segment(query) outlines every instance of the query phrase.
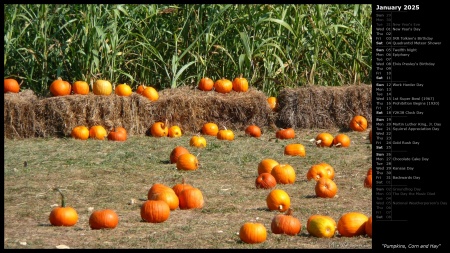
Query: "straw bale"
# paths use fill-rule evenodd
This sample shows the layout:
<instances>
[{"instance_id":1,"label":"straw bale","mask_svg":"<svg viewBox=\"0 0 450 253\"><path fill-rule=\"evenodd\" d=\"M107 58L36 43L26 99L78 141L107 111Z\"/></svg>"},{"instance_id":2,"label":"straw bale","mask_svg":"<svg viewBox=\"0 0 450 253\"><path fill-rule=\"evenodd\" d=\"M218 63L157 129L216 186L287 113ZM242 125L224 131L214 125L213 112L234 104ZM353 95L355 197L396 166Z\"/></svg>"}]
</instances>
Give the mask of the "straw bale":
<instances>
[{"instance_id":1,"label":"straw bale","mask_svg":"<svg viewBox=\"0 0 450 253\"><path fill-rule=\"evenodd\" d=\"M33 91L28 89L22 91L18 93L8 93L4 94L4 136L11 139L16 138L18 139L23 138L34 137L36 129L39 128L40 123L36 118L33 110L38 100L37 96L35 95Z\"/></svg>"},{"instance_id":2,"label":"straw bale","mask_svg":"<svg viewBox=\"0 0 450 253\"><path fill-rule=\"evenodd\" d=\"M348 129L351 118L356 115L363 115L368 121L368 129L372 124L372 85L361 84L359 85L327 86L303 86L296 88L287 88L280 91L278 98L278 113L276 119L277 126L285 128L289 127L309 129L314 128L335 128Z\"/></svg>"}]
</instances>

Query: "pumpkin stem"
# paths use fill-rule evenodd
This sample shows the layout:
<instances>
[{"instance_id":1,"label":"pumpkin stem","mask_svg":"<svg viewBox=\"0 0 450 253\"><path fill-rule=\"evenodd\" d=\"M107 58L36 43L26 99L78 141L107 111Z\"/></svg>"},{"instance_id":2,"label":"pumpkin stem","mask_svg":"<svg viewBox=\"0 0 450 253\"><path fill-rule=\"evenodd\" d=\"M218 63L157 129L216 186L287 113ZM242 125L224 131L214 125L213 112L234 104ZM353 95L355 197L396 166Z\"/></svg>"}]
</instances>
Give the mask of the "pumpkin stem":
<instances>
[{"instance_id":1,"label":"pumpkin stem","mask_svg":"<svg viewBox=\"0 0 450 253\"><path fill-rule=\"evenodd\" d=\"M286 212L285 215L287 215L291 216L293 211L290 207Z\"/></svg>"},{"instance_id":2,"label":"pumpkin stem","mask_svg":"<svg viewBox=\"0 0 450 253\"><path fill-rule=\"evenodd\" d=\"M243 74L241 73L239 77L239 78L243 78Z\"/></svg>"},{"instance_id":3,"label":"pumpkin stem","mask_svg":"<svg viewBox=\"0 0 450 253\"><path fill-rule=\"evenodd\" d=\"M52 189L59 192L61 196L61 207L65 207L65 198L63 194L60 189L56 187L57 188Z\"/></svg>"},{"instance_id":4,"label":"pumpkin stem","mask_svg":"<svg viewBox=\"0 0 450 253\"><path fill-rule=\"evenodd\" d=\"M341 143L338 143L334 146L338 147L342 145Z\"/></svg>"},{"instance_id":5,"label":"pumpkin stem","mask_svg":"<svg viewBox=\"0 0 450 253\"><path fill-rule=\"evenodd\" d=\"M168 119L166 118L164 127L167 126L168 126Z\"/></svg>"}]
</instances>

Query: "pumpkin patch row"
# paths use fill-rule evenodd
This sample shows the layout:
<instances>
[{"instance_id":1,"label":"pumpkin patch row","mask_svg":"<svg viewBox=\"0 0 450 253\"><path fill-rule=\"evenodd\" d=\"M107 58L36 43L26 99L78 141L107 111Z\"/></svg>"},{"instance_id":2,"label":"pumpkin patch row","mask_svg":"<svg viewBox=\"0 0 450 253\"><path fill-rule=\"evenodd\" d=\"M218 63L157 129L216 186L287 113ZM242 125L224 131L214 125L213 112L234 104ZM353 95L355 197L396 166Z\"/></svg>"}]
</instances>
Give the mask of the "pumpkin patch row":
<instances>
[{"instance_id":1,"label":"pumpkin patch row","mask_svg":"<svg viewBox=\"0 0 450 253\"><path fill-rule=\"evenodd\" d=\"M110 130L109 134L103 126L99 125L92 126L89 128L83 125L81 125L73 128L71 132L71 136L75 139L84 140L90 139L88 138L99 140L103 140L106 138L112 141L125 141L127 138L127 132L125 128L121 127L116 127Z\"/></svg>"}]
</instances>

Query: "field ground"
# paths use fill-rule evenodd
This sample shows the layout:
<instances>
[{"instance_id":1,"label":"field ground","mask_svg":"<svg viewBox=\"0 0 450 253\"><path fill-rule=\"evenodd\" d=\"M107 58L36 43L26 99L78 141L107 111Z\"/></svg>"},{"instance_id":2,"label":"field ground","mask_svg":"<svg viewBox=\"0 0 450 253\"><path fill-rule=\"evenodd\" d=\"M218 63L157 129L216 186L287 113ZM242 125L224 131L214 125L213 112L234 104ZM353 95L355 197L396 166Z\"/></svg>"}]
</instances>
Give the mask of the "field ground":
<instances>
[{"instance_id":1,"label":"field ground","mask_svg":"<svg viewBox=\"0 0 450 253\"><path fill-rule=\"evenodd\" d=\"M300 249L333 248L372 248L372 238L361 235L353 238L341 237L337 232L334 238L325 239L310 236L306 229L306 221L312 214L323 214L331 216L337 221L342 214L352 211L360 212L368 216L372 215L372 190L364 187L363 182L367 171L372 165L372 146L368 139L368 132L345 132L352 140L350 148L319 148L309 141L325 130L334 136L339 133L339 129L296 129L296 138L289 140L277 140L273 131L267 129L259 139L245 136L243 131L235 130L235 140L230 142L207 136L207 148L199 149L189 146L190 132L179 138L157 138L146 136L134 136L123 142L101 141L92 140L82 141L69 138L45 138L16 140L4 139L4 248L55 248L59 245L65 245L71 248L207 248L211 249L232 248L296 248ZM265 200L269 190L255 189L258 163L265 158L271 158L281 163L287 163L293 166L297 176L294 184L286 185L277 184L276 188L285 190L290 196L293 213L302 222L302 230L298 236L274 235L270 230L271 219L279 212L268 211ZM142 222L140 215L140 204L146 199L149 188L155 183L162 183L172 187L183 179L188 183L202 190L205 200L204 208L193 210L174 210L167 221L157 224ZM328 162L336 171L335 181L339 189L335 198L325 199L315 197L314 182L306 180L306 173L310 166L320 162ZM77 210L79 217L78 223L72 227L55 227L50 225L48 217L53 206L60 204L60 196L51 189L58 186L66 196L66 203ZM172 149L180 144L197 155L201 166L197 171L179 171L174 164L169 164L169 155ZM88 221L91 210L111 208L119 214L119 224L114 230L91 230ZM262 222L268 230L267 240L259 244L245 244L238 238L239 227L246 222ZM306 148L306 157L290 157L283 154L284 146L290 143L302 143ZM136 204L131 204L132 199L136 200Z\"/></svg>"}]
</instances>

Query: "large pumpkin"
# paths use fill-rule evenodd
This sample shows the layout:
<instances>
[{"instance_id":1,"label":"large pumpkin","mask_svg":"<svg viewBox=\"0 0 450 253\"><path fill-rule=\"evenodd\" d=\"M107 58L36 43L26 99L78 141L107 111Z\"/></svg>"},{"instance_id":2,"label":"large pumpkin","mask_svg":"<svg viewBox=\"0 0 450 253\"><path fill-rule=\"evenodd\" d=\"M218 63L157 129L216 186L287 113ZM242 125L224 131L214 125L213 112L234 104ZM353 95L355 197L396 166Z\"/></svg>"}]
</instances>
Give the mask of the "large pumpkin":
<instances>
[{"instance_id":1,"label":"large pumpkin","mask_svg":"<svg viewBox=\"0 0 450 253\"><path fill-rule=\"evenodd\" d=\"M176 166L178 170L197 170L199 166L198 160L196 156L190 153L186 153L179 156L176 162Z\"/></svg>"},{"instance_id":2,"label":"large pumpkin","mask_svg":"<svg viewBox=\"0 0 450 253\"><path fill-rule=\"evenodd\" d=\"M302 144L296 143L292 144L289 144L285 146L284 153L286 155L292 156L296 156L305 157L306 155L305 147Z\"/></svg>"},{"instance_id":3,"label":"large pumpkin","mask_svg":"<svg viewBox=\"0 0 450 253\"><path fill-rule=\"evenodd\" d=\"M367 234L366 233L365 228L365 224L368 220L368 218L365 214L358 212L349 212L344 214L343 214L338 221L337 226L337 227L339 234L345 237L350 237Z\"/></svg>"},{"instance_id":4,"label":"large pumpkin","mask_svg":"<svg viewBox=\"0 0 450 253\"><path fill-rule=\"evenodd\" d=\"M294 169L291 165L287 164L279 164L272 168L271 173L279 184L292 184L294 183L296 178L296 174Z\"/></svg>"},{"instance_id":5,"label":"large pumpkin","mask_svg":"<svg viewBox=\"0 0 450 253\"><path fill-rule=\"evenodd\" d=\"M132 90L130 86L127 84L120 84L116 86L114 92L115 90L115 94L119 96L130 96L132 94Z\"/></svg>"},{"instance_id":6,"label":"large pumpkin","mask_svg":"<svg viewBox=\"0 0 450 253\"><path fill-rule=\"evenodd\" d=\"M93 93L96 95L103 95L107 96L111 94L112 92L112 84L109 82L110 81L98 79L100 80L96 80L93 85Z\"/></svg>"},{"instance_id":7,"label":"large pumpkin","mask_svg":"<svg viewBox=\"0 0 450 253\"><path fill-rule=\"evenodd\" d=\"M285 129L280 129L276 131L276 138L281 139L290 139L295 138L295 132L293 128L287 128Z\"/></svg>"},{"instance_id":8,"label":"large pumpkin","mask_svg":"<svg viewBox=\"0 0 450 253\"><path fill-rule=\"evenodd\" d=\"M367 119L363 116L359 115L355 115L351 120L349 124L350 129L354 130L355 131L362 132L366 130L368 125Z\"/></svg>"},{"instance_id":9,"label":"large pumpkin","mask_svg":"<svg viewBox=\"0 0 450 253\"><path fill-rule=\"evenodd\" d=\"M317 181L321 178L325 177L329 178L333 180L335 176L335 172L333 167L327 163L323 162L320 163L316 164L315 164L311 166L306 175L308 181L312 179L316 180Z\"/></svg>"},{"instance_id":10,"label":"large pumpkin","mask_svg":"<svg viewBox=\"0 0 450 253\"><path fill-rule=\"evenodd\" d=\"M171 126L168 130L168 136L172 138L177 138L182 136L182 131L180 127L176 125Z\"/></svg>"},{"instance_id":11,"label":"large pumpkin","mask_svg":"<svg viewBox=\"0 0 450 253\"><path fill-rule=\"evenodd\" d=\"M175 164L177 161L179 156L186 153L190 153L189 150L182 146L177 146L171 151L170 156L170 162L171 164Z\"/></svg>"},{"instance_id":12,"label":"large pumpkin","mask_svg":"<svg viewBox=\"0 0 450 253\"><path fill-rule=\"evenodd\" d=\"M20 86L16 79L8 78L6 79L4 79L4 93L8 93L9 92L14 93L18 93L20 90Z\"/></svg>"},{"instance_id":13,"label":"large pumpkin","mask_svg":"<svg viewBox=\"0 0 450 253\"><path fill-rule=\"evenodd\" d=\"M280 189L275 189L270 192L266 198L266 203L269 210L276 210L280 212L283 212L287 210L290 206L290 196L284 190Z\"/></svg>"},{"instance_id":14,"label":"large pumpkin","mask_svg":"<svg viewBox=\"0 0 450 253\"><path fill-rule=\"evenodd\" d=\"M311 215L308 219L307 224L307 230L310 235L315 237L322 238L330 238L334 237L336 229L337 226L335 221L332 217L324 215L320 215L316 214L315 215Z\"/></svg>"},{"instance_id":15,"label":"large pumpkin","mask_svg":"<svg viewBox=\"0 0 450 253\"><path fill-rule=\"evenodd\" d=\"M205 138L205 137L197 135L193 135L195 136L192 136L189 143L191 144L189 145L195 147L199 148L203 148L207 146L207 142Z\"/></svg>"},{"instance_id":16,"label":"large pumpkin","mask_svg":"<svg viewBox=\"0 0 450 253\"><path fill-rule=\"evenodd\" d=\"M190 189L189 186L186 190L186 187L179 195L179 205L180 209L184 210L187 209L198 209L203 208L204 204L204 200L203 195L201 190L195 187L191 187Z\"/></svg>"},{"instance_id":17,"label":"large pumpkin","mask_svg":"<svg viewBox=\"0 0 450 253\"><path fill-rule=\"evenodd\" d=\"M72 88L70 84L66 81L65 81L60 78L57 78L59 79L53 81L50 86L50 92L51 92L53 96L61 96L70 95L72 90Z\"/></svg>"},{"instance_id":18,"label":"large pumpkin","mask_svg":"<svg viewBox=\"0 0 450 253\"><path fill-rule=\"evenodd\" d=\"M203 135L217 136L217 134L219 130L217 124L210 122L203 124L201 131Z\"/></svg>"},{"instance_id":19,"label":"large pumpkin","mask_svg":"<svg viewBox=\"0 0 450 253\"><path fill-rule=\"evenodd\" d=\"M71 132L71 137L76 138L74 139L87 140L89 137L89 128L83 125L81 125L73 128Z\"/></svg>"},{"instance_id":20,"label":"large pumpkin","mask_svg":"<svg viewBox=\"0 0 450 253\"><path fill-rule=\"evenodd\" d=\"M349 147L351 143L349 136L348 136L345 134L341 133L341 134L336 135L333 140L333 146L338 147Z\"/></svg>"},{"instance_id":21,"label":"large pumpkin","mask_svg":"<svg viewBox=\"0 0 450 253\"><path fill-rule=\"evenodd\" d=\"M97 210L91 213L91 214L89 218L89 224L91 229L113 229L118 225L119 219L119 218L117 214L114 210L108 209L105 209L101 210Z\"/></svg>"},{"instance_id":22,"label":"large pumpkin","mask_svg":"<svg viewBox=\"0 0 450 253\"><path fill-rule=\"evenodd\" d=\"M170 210L169 206L165 201L161 200L148 200L144 202L144 203L141 207L140 213L143 220L147 222L154 223L160 223L166 221L170 216Z\"/></svg>"},{"instance_id":23,"label":"large pumpkin","mask_svg":"<svg viewBox=\"0 0 450 253\"><path fill-rule=\"evenodd\" d=\"M103 126L99 125L94 125L96 126L91 126L89 130L89 137L93 139L102 140L104 140L108 135L108 134L106 130Z\"/></svg>"},{"instance_id":24,"label":"large pumpkin","mask_svg":"<svg viewBox=\"0 0 450 253\"><path fill-rule=\"evenodd\" d=\"M256 188L269 189L273 188L276 186L277 182L275 178L272 174L268 173L263 173L259 174L255 181L255 184Z\"/></svg>"},{"instance_id":25,"label":"large pumpkin","mask_svg":"<svg viewBox=\"0 0 450 253\"><path fill-rule=\"evenodd\" d=\"M292 210L290 207L285 214L278 214L274 216L271 222L271 231L275 234L283 234L293 236L299 234L301 230L301 224L300 220L292 215Z\"/></svg>"},{"instance_id":26,"label":"large pumpkin","mask_svg":"<svg viewBox=\"0 0 450 253\"><path fill-rule=\"evenodd\" d=\"M258 138L261 136L261 130L258 126L254 125L251 125L247 126L245 130L245 134L253 137Z\"/></svg>"},{"instance_id":27,"label":"large pumpkin","mask_svg":"<svg viewBox=\"0 0 450 253\"><path fill-rule=\"evenodd\" d=\"M315 188L315 192L317 197L326 198L333 198L336 194L338 190L338 188L336 184L332 179L325 177L321 178L316 182Z\"/></svg>"},{"instance_id":28,"label":"large pumpkin","mask_svg":"<svg viewBox=\"0 0 450 253\"><path fill-rule=\"evenodd\" d=\"M242 73L240 76L235 78L232 83L232 89L237 92L245 92L248 90L249 86L247 79L243 77Z\"/></svg>"},{"instance_id":29,"label":"large pumpkin","mask_svg":"<svg viewBox=\"0 0 450 253\"><path fill-rule=\"evenodd\" d=\"M127 139L127 134L125 129L121 127L119 128L115 128L111 131L108 134L107 139L113 141L126 141Z\"/></svg>"},{"instance_id":30,"label":"large pumpkin","mask_svg":"<svg viewBox=\"0 0 450 253\"><path fill-rule=\"evenodd\" d=\"M221 79L215 81L214 85L214 89L216 92L223 93L228 93L233 90L233 85L231 81L225 78L221 78Z\"/></svg>"},{"instance_id":31,"label":"large pumpkin","mask_svg":"<svg viewBox=\"0 0 450 253\"><path fill-rule=\"evenodd\" d=\"M332 146L334 137L330 133L326 132L321 132L323 133L318 134L315 139L315 142L318 147L330 147Z\"/></svg>"},{"instance_id":32,"label":"large pumpkin","mask_svg":"<svg viewBox=\"0 0 450 253\"><path fill-rule=\"evenodd\" d=\"M255 244L264 242L267 238L267 231L265 227L262 223L257 223L247 222L242 225L239 231L239 236L242 241L249 244Z\"/></svg>"},{"instance_id":33,"label":"large pumpkin","mask_svg":"<svg viewBox=\"0 0 450 253\"><path fill-rule=\"evenodd\" d=\"M234 139L234 132L232 130L228 129L222 129L218 131L217 135L217 139L222 140L233 141Z\"/></svg>"},{"instance_id":34,"label":"large pumpkin","mask_svg":"<svg viewBox=\"0 0 450 253\"><path fill-rule=\"evenodd\" d=\"M151 101L155 101L159 99L159 95L158 91L154 88L149 86L150 87L145 87L141 94L143 96L147 98Z\"/></svg>"},{"instance_id":35,"label":"large pumpkin","mask_svg":"<svg viewBox=\"0 0 450 253\"><path fill-rule=\"evenodd\" d=\"M87 82L83 81L75 81L72 85L72 90L73 94L84 95L90 94L89 93L90 89L89 88L89 84Z\"/></svg>"},{"instance_id":36,"label":"large pumpkin","mask_svg":"<svg viewBox=\"0 0 450 253\"><path fill-rule=\"evenodd\" d=\"M259 164L258 165L258 174L267 173L271 173L272 169L277 165L280 164L275 160L270 158L266 158L266 159L261 160Z\"/></svg>"},{"instance_id":37,"label":"large pumpkin","mask_svg":"<svg viewBox=\"0 0 450 253\"><path fill-rule=\"evenodd\" d=\"M73 207L66 206L65 202L65 198L62 192L57 188L53 189L59 192L61 197L61 206L56 207L52 209L50 213L49 218L50 223L54 226L72 226L76 224L78 220L78 215L76 211Z\"/></svg>"},{"instance_id":38,"label":"large pumpkin","mask_svg":"<svg viewBox=\"0 0 450 253\"><path fill-rule=\"evenodd\" d=\"M154 137L164 137L168 136L168 127L166 123L162 122L157 122L153 123L150 129L151 135Z\"/></svg>"}]
</instances>

